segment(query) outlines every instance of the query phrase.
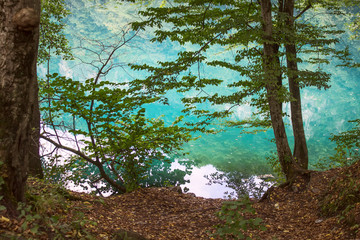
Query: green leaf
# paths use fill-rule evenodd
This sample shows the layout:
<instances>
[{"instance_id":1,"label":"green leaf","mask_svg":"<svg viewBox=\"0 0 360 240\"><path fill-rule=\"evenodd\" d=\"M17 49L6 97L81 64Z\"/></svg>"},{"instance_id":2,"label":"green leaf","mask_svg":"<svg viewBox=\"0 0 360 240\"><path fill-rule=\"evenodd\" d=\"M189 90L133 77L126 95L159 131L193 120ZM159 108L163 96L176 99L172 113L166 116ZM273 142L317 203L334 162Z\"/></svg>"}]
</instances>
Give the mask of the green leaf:
<instances>
[{"instance_id":1,"label":"green leaf","mask_svg":"<svg viewBox=\"0 0 360 240\"><path fill-rule=\"evenodd\" d=\"M38 233L39 225L35 225L34 227L30 229L31 233L36 234Z\"/></svg>"}]
</instances>

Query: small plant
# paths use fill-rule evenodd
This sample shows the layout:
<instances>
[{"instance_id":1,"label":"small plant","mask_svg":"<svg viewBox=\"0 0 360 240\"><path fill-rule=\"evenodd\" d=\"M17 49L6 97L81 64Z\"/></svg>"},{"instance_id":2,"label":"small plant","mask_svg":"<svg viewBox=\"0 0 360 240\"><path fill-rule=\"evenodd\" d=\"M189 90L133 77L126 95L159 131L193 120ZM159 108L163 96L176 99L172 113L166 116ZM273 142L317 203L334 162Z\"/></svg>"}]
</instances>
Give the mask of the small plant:
<instances>
[{"instance_id":1,"label":"small plant","mask_svg":"<svg viewBox=\"0 0 360 240\"><path fill-rule=\"evenodd\" d=\"M39 231L39 227L40 227L39 223L39 219L41 219L41 216L38 214L31 211L31 209L32 207L23 203L19 203L18 206L17 210L20 212L19 218L21 219L22 225L21 223L21 228L22 232L24 232L28 231L34 236L38 235ZM37 239L35 238L28 238L31 239Z\"/></svg>"},{"instance_id":2,"label":"small plant","mask_svg":"<svg viewBox=\"0 0 360 240\"><path fill-rule=\"evenodd\" d=\"M360 119L349 121L351 123L355 123L354 127L347 131L341 132L338 134L332 134L331 141L336 143L336 147L334 149L335 153L327 159L320 159L314 166L319 169L325 170L338 167L344 167L349 166L356 162L360 160Z\"/></svg>"},{"instance_id":3,"label":"small plant","mask_svg":"<svg viewBox=\"0 0 360 240\"><path fill-rule=\"evenodd\" d=\"M234 201L230 201L224 202L221 209L217 214L218 218L224 222L216 226L216 232L211 235L214 237L219 237L222 239L252 239L252 235L247 233L248 230L254 229L266 230L262 223L262 219L258 218L251 218L247 216L255 214L255 210L252 206L250 199L247 197L240 200Z\"/></svg>"},{"instance_id":4,"label":"small plant","mask_svg":"<svg viewBox=\"0 0 360 240\"><path fill-rule=\"evenodd\" d=\"M348 225L350 226L352 230L356 231L360 231L358 215L360 207L360 189L359 172L360 164L356 163L345 173L332 180L332 181L327 192L324 196L321 202L321 209L323 214L329 216L338 216L340 221L344 221ZM356 171L350 171L350 169L354 170Z\"/></svg>"},{"instance_id":5,"label":"small plant","mask_svg":"<svg viewBox=\"0 0 360 240\"><path fill-rule=\"evenodd\" d=\"M19 203L17 209L19 212L18 220L21 224L16 233L28 239L94 239L86 229L86 227L92 227L96 225L96 222L91 221L85 217L83 213L78 209L70 208L67 200L71 195L60 185L50 184L34 178L28 178L28 184L29 188L26 194L26 203ZM66 215L71 215L72 219L66 219Z\"/></svg>"},{"instance_id":6,"label":"small plant","mask_svg":"<svg viewBox=\"0 0 360 240\"><path fill-rule=\"evenodd\" d=\"M333 180L330 186L330 191L327 193L333 193L326 195L323 201L322 208L323 213L330 215L340 213L346 210L351 205L352 205L360 200L360 195L357 193L360 189L360 183L355 179L351 177L346 177L348 178L344 178Z\"/></svg>"},{"instance_id":7,"label":"small plant","mask_svg":"<svg viewBox=\"0 0 360 240\"><path fill-rule=\"evenodd\" d=\"M86 226L90 226L94 227L98 224L94 221L90 221L92 220L87 219L84 213L80 211L76 211L74 215L74 217L71 223L71 229L72 229L70 237L72 238L70 239L91 239L89 240L96 239L91 235L92 234L85 229Z\"/></svg>"}]
</instances>

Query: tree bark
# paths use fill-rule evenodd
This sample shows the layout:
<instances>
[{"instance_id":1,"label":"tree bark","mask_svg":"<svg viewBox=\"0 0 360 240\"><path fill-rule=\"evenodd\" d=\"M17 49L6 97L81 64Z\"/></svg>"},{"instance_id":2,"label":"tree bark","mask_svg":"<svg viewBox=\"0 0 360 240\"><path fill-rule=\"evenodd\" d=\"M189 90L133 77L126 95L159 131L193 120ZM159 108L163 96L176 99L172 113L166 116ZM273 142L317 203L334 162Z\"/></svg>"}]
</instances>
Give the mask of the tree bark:
<instances>
[{"instance_id":1,"label":"tree bark","mask_svg":"<svg viewBox=\"0 0 360 240\"><path fill-rule=\"evenodd\" d=\"M261 13L263 24L263 73L266 79L266 88L271 120L274 133L279 161L287 180L291 180L295 177L295 173L293 163L293 159L291 150L289 146L284 124L283 119L282 102L279 98L279 91L282 86L282 76L279 55L279 45L275 41L273 35L272 8L270 0L260 0L261 9Z\"/></svg>"},{"instance_id":2,"label":"tree bark","mask_svg":"<svg viewBox=\"0 0 360 240\"><path fill-rule=\"evenodd\" d=\"M34 108L38 100L37 93L37 85L36 62L38 46L38 28L40 12L40 0L29 0L25 1L15 0L0 0L0 111L0 161L3 165L0 170L0 173L5 182L0 191L6 201L12 202L23 201L28 171L28 166L30 157L32 121Z\"/></svg>"},{"instance_id":3,"label":"tree bark","mask_svg":"<svg viewBox=\"0 0 360 240\"><path fill-rule=\"evenodd\" d=\"M40 116L39 103L40 102L36 101L35 102L32 121L31 140L30 152L29 163L29 175L43 180L44 176L39 152L40 140ZM37 82L36 85L36 96L38 95L38 91Z\"/></svg>"},{"instance_id":4,"label":"tree bark","mask_svg":"<svg viewBox=\"0 0 360 240\"><path fill-rule=\"evenodd\" d=\"M295 42L294 15L294 0L285 0L283 10L287 17L285 25L288 32L285 38L286 59L287 63L288 74L289 88L291 95L293 99L290 103L291 113L291 117L294 139L294 151L293 155L294 159L302 169L308 169L308 152L303 122L301 103L301 97L299 84L298 80L298 72L297 55Z\"/></svg>"}]
</instances>

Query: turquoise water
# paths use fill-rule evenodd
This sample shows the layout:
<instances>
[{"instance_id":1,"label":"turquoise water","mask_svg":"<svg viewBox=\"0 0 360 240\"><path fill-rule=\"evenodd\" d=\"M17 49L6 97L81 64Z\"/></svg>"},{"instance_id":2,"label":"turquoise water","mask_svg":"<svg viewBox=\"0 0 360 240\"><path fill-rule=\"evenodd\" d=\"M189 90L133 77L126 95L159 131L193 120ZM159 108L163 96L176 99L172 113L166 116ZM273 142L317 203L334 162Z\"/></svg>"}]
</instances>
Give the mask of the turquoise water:
<instances>
[{"instance_id":1,"label":"turquoise water","mask_svg":"<svg viewBox=\"0 0 360 240\"><path fill-rule=\"evenodd\" d=\"M315 88L302 89L302 101L304 122L309 151L310 163L314 163L320 158L326 158L332 153L334 144L329 141L330 134L347 130L352 126L346 121L360 117L360 69L335 68L335 61L326 68L332 75L331 88L325 91L320 91ZM200 168L207 166L207 170L214 166L217 170L225 172L235 171L241 173L246 177L272 172L266 161L266 156L270 155L271 151L275 151L275 145L269 141L273 138L272 130L255 134L240 134L241 129L224 129L225 131L215 135L201 134L201 138L186 145L185 150L189 152L187 158ZM68 26L66 33L74 47L78 46L81 39L86 38L110 43L115 39L107 39L107 37L118 33L122 29L126 29L128 22L137 18L135 11L136 7L130 4L126 4L117 8L113 7L106 9L99 8L96 1L92 2L72 1L70 5L73 13L68 19ZM144 63L155 64L158 60L162 61L176 58L178 50L193 49L197 46L180 46L169 41L162 44L148 42L151 33L141 33L118 52L116 63ZM93 76L95 72L92 68L83 64L79 65L79 61L63 61L55 58L51 64L51 71L76 79L84 80ZM172 93L168 94L170 106L155 105L148 108L147 114L152 117L163 115L167 122L173 120L181 113L182 107L180 99L183 95ZM143 77L148 73L131 71L129 67L124 66L113 70L106 76L106 80L121 81L126 81ZM206 68L202 65L201 71L202 77L212 77L221 76L229 81L238 77L236 73L213 68ZM243 119L250 116L253 109L249 106L244 106L237 108L231 119ZM231 57L231 52L224 53L221 48L210 51L214 58ZM74 55L79 56L84 60L90 60L95 57L80 50L74 50ZM350 49L358 60L360 42L352 42ZM225 88L219 89L206 89L211 92L225 93L231 91ZM288 128L288 136L291 142L292 136L291 127L289 123ZM45 73L45 68L40 65L39 72L40 76ZM349 43L347 36L342 40L344 44ZM214 106L213 109L220 109L225 106ZM289 106L285 105L285 110L289 111ZM311 68L314 66L303 66ZM215 126L222 129L222 126ZM189 186L191 192L191 182Z\"/></svg>"}]
</instances>

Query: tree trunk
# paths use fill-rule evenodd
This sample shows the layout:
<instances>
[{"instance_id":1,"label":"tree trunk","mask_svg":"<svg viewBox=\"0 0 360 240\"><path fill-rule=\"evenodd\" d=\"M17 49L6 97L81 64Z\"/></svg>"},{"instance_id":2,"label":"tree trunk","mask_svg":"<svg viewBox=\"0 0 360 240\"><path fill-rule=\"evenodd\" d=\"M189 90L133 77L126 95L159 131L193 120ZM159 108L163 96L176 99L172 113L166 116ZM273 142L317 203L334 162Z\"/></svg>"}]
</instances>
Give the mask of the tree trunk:
<instances>
[{"instance_id":1,"label":"tree trunk","mask_svg":"<svg viewBox=\"0 0 360 240\"><path fill-rule=\"evenodd\" d=\"M26 181L28 173L28 166L30 155L33 112L38 99L37 94L37 83L36 64L38 41L38 28L40 12L40 0L29 0L25 1L15 0L0 0L0 111L0 161L3 165L0 170L0 173L5 182L0 191L6 201L12 202L24 200L24 196Z\"/></svg>"},{"instance_id":2,"label":"tree trunk","mask_svg":"<svg viewBox=\"0 0 360 240\"><path fill-rule=\"evenodd\" d=\"M40 128L40 116L39 103L40 102L36 101L35 102L32 121L31 142L30 152L29 165L29 175L35 177L42 179L43 179L44 176L41 161L39 152ZM38 95L38 91L37 82L36 85L36 96Z\"/></svg>"},{"instance_id":3,"label":"tree trunk","mask_svg":"<svg viewBox=\"0 0 360 240\"><path fill-rule=\"evenodd\" d=\"M270 110L270 115L275 138L279 161L287 180L292 180L295 176L292 154L291 150L289 146L284 124L283 119L282 102L279 98L279 93L282 83L282 76L280 62L278 52L279 54L279 45L274 41L273 34L272 11L271 0L261 0L261 14L263 22L263 41L264 39L263 48L263 67L264 75L266 78L266 86L268 102Z\"/></svg>"},{"instance_id":4,"label":"tree trunk","mask_svg":"<svg viewBox=\"0 0 360 240\"><path fill-rule=\"evenodd\" d=\"M298 81L298 72L297 55L294 36L295 38L294 19L294 0L285 0L284 9L284 13L288 14L286 21L286 26L289 33L285 39L285 43L286 55L288 74L289 88L291 95L294 99L290 102L291 114L291 118L293 130L294 140L294 151L293 155L294 159L302 169L308 169L308 151L307 147L302 115L300 89Z\"/></svg>"}]
</instances>

